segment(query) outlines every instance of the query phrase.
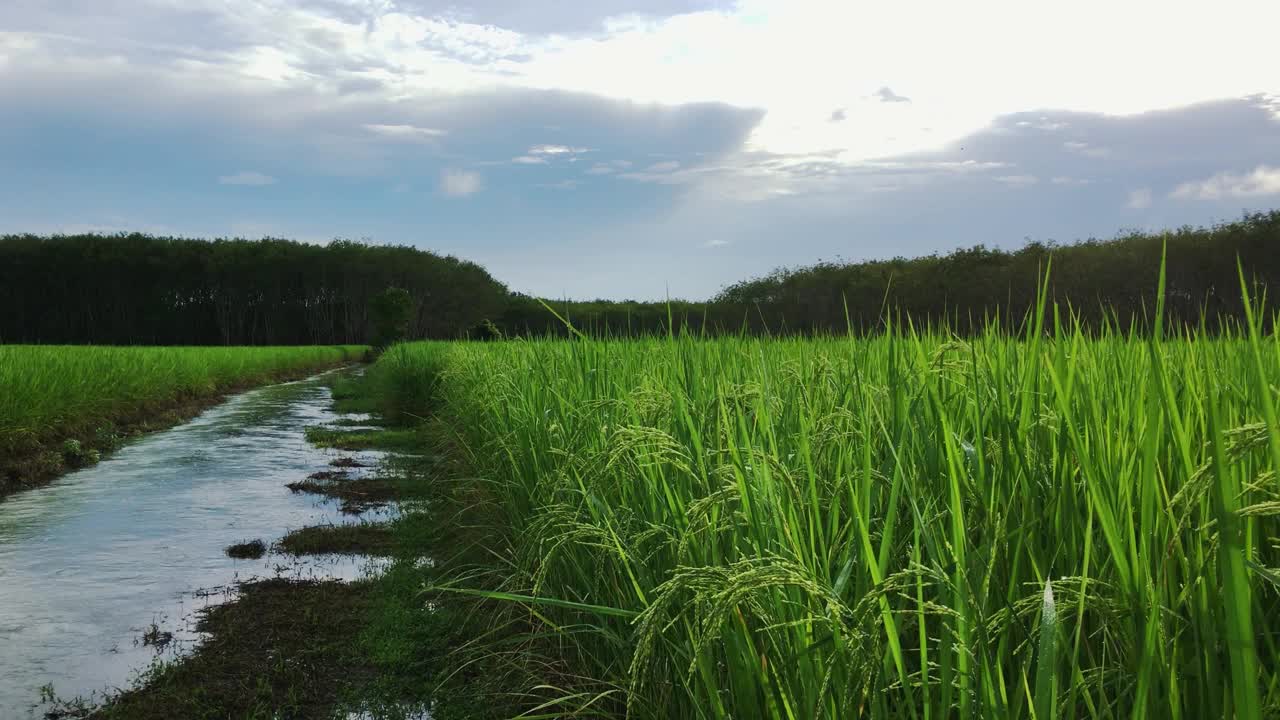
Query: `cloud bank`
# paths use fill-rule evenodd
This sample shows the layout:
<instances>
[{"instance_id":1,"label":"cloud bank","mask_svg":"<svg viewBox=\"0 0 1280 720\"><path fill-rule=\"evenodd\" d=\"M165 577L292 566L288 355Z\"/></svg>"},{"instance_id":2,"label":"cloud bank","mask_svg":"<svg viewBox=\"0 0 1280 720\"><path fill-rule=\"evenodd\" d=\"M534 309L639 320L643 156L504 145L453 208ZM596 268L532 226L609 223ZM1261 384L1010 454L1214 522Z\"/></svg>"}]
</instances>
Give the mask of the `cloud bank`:
<instances>
[{"instance_id":1,"label":"cloud bank","mask_svg":"<svg viewBox=\"0 0 1280 720\"><path fill-rule=\"evenodd\" d=\"M1142 0L1117 6L1092 0L1047 25L1036 9L1008 0L930 4L928 25L917 22L922 9L795 0L609 0L576 7L552 2L385 0L11 0L0 12L0 231L129 226L205 235L253 231L320 241L337 236L419 244L481 261L518 289L558 296L707 296L723 284L782 265L940 251L976 242L1014 246L1028 236L1066 240L1128 228L1209 222L1280 204L1280 93L1271 68L1269 28L1280 24L1280 5L1228 0L1210 12ZM1079 53L1077 38L1088 36L1092 52Z\"/></svg>"}]
</instances>

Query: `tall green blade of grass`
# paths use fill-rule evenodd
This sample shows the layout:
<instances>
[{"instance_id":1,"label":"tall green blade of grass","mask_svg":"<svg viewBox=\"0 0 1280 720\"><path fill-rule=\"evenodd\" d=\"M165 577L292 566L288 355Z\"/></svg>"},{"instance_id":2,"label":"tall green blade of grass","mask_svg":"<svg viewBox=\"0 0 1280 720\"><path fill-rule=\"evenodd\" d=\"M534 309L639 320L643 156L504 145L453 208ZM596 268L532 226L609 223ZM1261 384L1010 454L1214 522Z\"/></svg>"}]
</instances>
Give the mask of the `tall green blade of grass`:
<instances>
[{"instance_id":1,"label":"tall green blade of grass","mask_svg":"<svg viewBox=\"0 0 1280 720\"><path fill-rule=\"evenodd\" d=\"M1214 497L1219 537L1217 558L1223 595L1222 612L1229 656L1234 715L1237 720L1260 720L1262 716L1254 630L1252 620L1252 594L1246 570L1248 553L1241 520L1238 516L1242 488L1238 478L1228 463L1223 441L1218 399L1208 398L1208 413L1213 472L1215 477Z\"/></svg>"},{"instance_id":2,"label":"tall green blade of grass","mask_svg":"<svg viewBox=\"0 0 1280 720\"><path fill-rule=\"evenodd\" d=\"M1250 356L1260 392L1261 409L1268 428L1268 438L1273 470L1280 480L1280 417L1277 413L1273 396L1268 380L1270 376L1263 358L1261 334L1245 278L1242 265L1237 257L1237 266L1250 345ZM1272 336L1273 343L1280 341L1280 337Z\"/></svg>"},{"instance_id":3,"label":"tall green blade of grass","mask_svg":"<svg viewBox=\"0 0 1280 720\"><path fill-rule=\"evenodd\" d=\"M1037 649L1037 666L1035 696L1035 710L1036 720L1056 720L1057 712L1057 614L1051 581L1046 579L1044 588L1039 642Z\"/></svg>"}]
</instances>

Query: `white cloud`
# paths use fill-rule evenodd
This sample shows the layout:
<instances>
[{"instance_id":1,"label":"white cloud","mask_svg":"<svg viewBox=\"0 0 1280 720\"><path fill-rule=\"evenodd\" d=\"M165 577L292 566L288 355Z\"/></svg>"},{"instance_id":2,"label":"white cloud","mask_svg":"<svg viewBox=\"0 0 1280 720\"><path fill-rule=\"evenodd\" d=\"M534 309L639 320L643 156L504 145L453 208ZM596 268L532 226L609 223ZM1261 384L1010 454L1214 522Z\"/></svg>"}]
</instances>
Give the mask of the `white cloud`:
<instances>
[{"instance_id":1,"label":"white cloud","mask_svg":"<svg viewBox=\"0 0 1280 720\"><path fill-rule=\"evenodd\" d=\"M1101 158L1110 156L1110 149L1103 147L1096 147L1081 141L1067 141L1063 143L1063 147L1069 151L1093 158Z\"/></svg>"},{"instance_id":2,"label":"white cloud","mask_svg":"<svg viewBox=\"0 0 1280 720\"><path fill-rule=\"evenodd\" d=\"M722 238L714 238L704 243L704 246L711 248L725 247L731 244L729 240Z\"/></svg>"},{"instance_id":3,"label":"white cloud","mask_svg":"<svg viewBox=\"0 0 1280 720\"><path fill-rule=\"evenodd\" d=\"M526 155L513 158L511 162L514 164L535 165L545 165L547 161L545 158Z\"/></svg>"},{"instance_id":4,"label":"white cloud","mask_svg":"<svg viewBox=\"0 0 1280 720\"><path fill-rule=\"evenodd\" d=\"M887 86L883 86L878 89L874 95L880 102L891 102L895 103L904 102L910 102L910 98L896 94L894 91Z\"/></svg>"},{"instance_id":5,"label":"white cloud","mask_svg":"<svg viewBox=\"0 0 1280 720\"><path fill-rule=\"evenodd\" d=\"M998 182L1015 187L1025 187L1037 184L1038 180L1035 176L1026 174L1018 174L1016 175L1010 175L998 176L993 179Z\"/></svg>"},{"instance_id":6,"label":"white cloud","mask_svg":"<svg viewBox=\"0 0 1280 720\"><path fill-rule=\"evenodd\" d=\"M597 163L584 172L590 175L606 175L616 172L615 168L607 164Z\"/></svg>"},{"instance_id":7,"label":"white cloud","mask_svg":"<svg viewBox=\"0 0 1280 720\"><path fill-rule=\"evenodd\" d=\"M364 124L364 129L376 134L389 138L421 142L433 142L447 134L445 130L402 124Z\"/></svg>"},{"instance_id":8,"label":"white cloud","mask_svg":"<svg viewBox=\"0 0 1280 720\"><path fill-rule=\"evenodd\" d=\"M1009 163L969 160L883 160L846 164L828 154L781 156L764 153L740 152L709 162L675 168L665 162L637 171L619 173L616 177L638 182L675 186L689 186L691 202L707 198L753 203L800 195L828 195L832 197L848 197L849 193L882 192L915 187L949 179L979 175L1009 167ZM1030 176L1004 175L1004 182L1028 184L1036 180Z\"/></svg>"},{"instance_id":9,"label":"white cloud","mask_svg":"<svg viewBox=\"0 0 1280 720\"><path fill-rule=\"evenodd\" d=\"M769 197L808 191L846 175L883 171L894 176L862 189L901 187L932 173L984 171L986 168L880 167L876 159L944 148L950 142L990 126L997 117L1019 112L1019 135L1062 130L1050 110L1028 114L1031 107L1120 116L1223 97L1253 95L1279 109L1274 96L1257 94L1275 88L1269 29L1280 25L1280 3L1222 0L1210 14L1196 10L1193 3L1083 1L1069 15L1054 16L1054 32L1044 32L1044 16L1018 0L980 0L976 8L925 2L932 22L920 28L920 6L829 2L830 0L738 0L719 9L654 18L624 18L605 23L598 32L570 36L518 32L482 23L481 13L430 12L438 4L387 0L150 0L150 3L110 3L121 19L90 4L80 17L62 17L28 2L12 17L42 12L47 18L48 34L0 33L6 82L34 68L55 71L55 78L125 75L161 80L180 101L207 91L210 97L282 97L286 102L253 104L255 119L275 127L307 127L299 115L334 111L346 118L341 130L325 128L326 142L363 135L444 145L468 128L448 120L451 105L467 94L550 90L564 97L584 93L627 102L631 108L682 103L726 103L763 117L746 142L745 156L685 161L685 167L629 173L637 181L691 184L713 176L726 194ZM527 139L557 141L497 163L569 162L593 149L569 141L606 143L595 135L560 135L552 125L573 123L533 118L546 134ZM1063 152L1101 159L1112 150L1085 142L1096 138L1074 121ZM386 148L376 142L340 154L370 153L346 167L380 171ZM1095 174L1069 165L1047 169L1023 163L1021 157L984 156L984 159L1017 161L1018 171ZM748 157L752 153L822 160L763 166ZM910 33L869 33L849 42L849 27L912 28ZM198 7L200 23L166 21ZM1097 136L1098 143L1133 154L1131 145ZM484 166L473 158L451 156L449 162L472 168ZM1095 39L1091 53L1078 53L1078 37ZM612 115L588 116L582 122L607 126ZM362 87L357 101L342 88ZM1100 28L1094 20L1104 12L1109 21Z\"/></svg>"},{"instance_id":10,"label":"white cloud","mask_svg":"<svg viewBox=\"0 0 1280 720\"><path fill-rule=\"evenodd\" d=\"M1259 106L1269 111L1276 121L1280 122L1280 93L1262 92L1256 98Z\"/></svg>"},{"instance_id":11,"label":"white cloud","mask_svg":"<svg viewBox=\"0 0 1280 720\"><path fill-rule=\"evenodd\" d=\"M1197 11L1194 4L1138 0L1117 5L1107 0L1087 0L1068 16L1053 16L1053 32L1045 31L1046 16L1014 0L983 0L977 4L925 3L932 22L919 26L920 5L893 3L833 3L828 0L740 0L732 10L688 14L655 22L615 23L603 37L553 43L520 69L538 86L568 88L643 102L719 101L768 111L752 139L754 149L783 153L840 148L853 160L928 149L979 129L998 116L1041 106L1122 115L1225 97L1237 97L1275 87L1266 28L1280 24L1280 6L1255 0L1227 0L1211 14ZM892 68L894 88L910 88L911 102L880 102L884 68ZM912 28L910 33L867 33L849 43L849 27ZM1098 37L1105 42L1083 56L1074 44L1077 37ZM829 123L833 107L844 107L859 123ZM1189 55L1179 47L1203 45L1207 38L1223 38L1208 52ZM1134 64L1129 43L1135 43L1145 63ZM1104 28L1096 27L1099 15L1109 18ZM1001 82L974 81L999 77Z\"/></svg>"},{"instance_id":12,"label":"white cloud","mask_svg":"<svg viewBox=\"0 0 1280 720\"><path fill-rule=\"evenodd\" d=\"M648 167L646 172L657 173L665 173L675 171L681 167L681 163L677 161L663 161L654 164Z\"/></svg>"},{"instance_id":13,"label":"white cloud","mask_svg":"<svg viewBox=\"0 0 1280 720\"><path fill-rule=\"evenodd\" d=\"M482 179L479 173L470 171L452 170L447 170L442 173L439 187L441 192L451 197L463 197L471 195L479 191L482 187Z\"/></svg>"},{"instance_id":14,"label":"white cloud","mask_svg":"<svg viewBox=\"0 0 1280 720\"><path fill-rule=\"evenodd\" d=\"M784 154L839 149L844 163L930 149L982 128L997 116L1043 107L1120 115L1276 90L1271 30L1280 24L1280 4L1258 0L1220 0L1210 14L1191 2L1080 0L1069 14L1046 15L1018 0L981 0L976 4L834 3L829 0L739 0L728 7L656 18L611 18L598 32L579 35L536 34L485 24L483 12L421 10L452 5L375 0L174 2L155 0L149 3L111 3L110 9L142 6L135 16L85 11L86 19L60 18L51 10L20 11L42 14L57 33L113 62L144 61L221 81L249 82L324 93L352 81L371 83L396 103L428 102L464 92L519 88L588 93L639 103L720 102L767 112L751 139L752 149ZM164 22L186 4L211 17L189 25L218 31L177 33ZM850 43L849 28L911 28L910 33L870 32ZM22 49L4 48L7 67L22 66ZM840 108L859 122L830 122L833 108ZM910 102L882 102L903 97L890 88L909 89ZM1092 38L1090 53L1079 53L1079 37ZM918 22L923 11L931 20L925 28Z\"/></svg>"},{"instance_id":15,"label":"white cloud","mask_svg":"<svg viewBox=\"0 0 1280 720\"><path fill-rule=\"evenodd\" d=\"M1052 121L1043 116L1036 121L1031 121L1023 120L1016 123L1016 127L1036 129L1047 132L1051 132L1063 129L1069 126L1068 123L1057 121Z\"/></svg>"},{"instance_id":16,"label":"white cloud","mask_svg":"<svg viewBox=\"0 0 1280 720\"><path fill-rule=\"evenodd\" d=\"M725 180L735 175L748 176L751 172L745 165L728 164L716 166L707 166L696 168L687 168L673 171L669 169L652 172L648 170L636 172L626 172L618 174L617 177L640 182L668 185L688 185L700 180Z\"/></svg>"},{"instance_id":17,"label":"white cloud","mask_svg":"<svg viewBox=\"0 0 1280 720\"><path fill-rule=\"evenodd\" d=\"M218 177L217 182L222 185L257 186L264 186L278 183L277 178L254 171L242 171L233 175L223 176Z\"/></svg>"},{"instance_id":18,"label":"white cloud","mask_svg":"<svg viewBox=\"0 0 1280 720\"><path fill-rule=\"evenodd\" d=\"M1132 190L1129 194L1126 206L1131 209L1145 209L1151 206L1153 197L1150 188L1143 188Z\"/></svg>"},{"instance_id":19,"label":"white cloud","mask_svg":"<svg viewBox=\"0 0 1280 720\"><path fill-rule=\"evenodd\" d=\"M1187 199L1216 200L1226 198L1239 198L1272 195L1280 195L1280 167L1273 167L1266 165L1260 165L1251 172L1243 174L1221 172L1203 181L1182 183L1170 195L1175 198Z\"/></svg>"},{"instance_id":20,"label":"white cloud","mask_svg":"<svg viewBox=\"0 0 1280 720\"><path fill-rule=\"evenodd\" d=\"M1051 179L1051 183L1056 185L1075 186L1081 186L1090 184L1092 181L1088 179L1080 178L1076 178L1068 176L1056 176Z\"/></svg>"},{"instance_id":21,"label":"white cloud","mask_svg":"<svg viewBox=\"0 0 1280 720\"><path fill-rule=\"evenodd\" d=\"M943 172L966 173L978 172L1009 167L1009 163L994 161L978 161L974 160L954 161L916 161L912 162L888 160L874 160L858 163L853 167L873 171L892 171L915 172L934 171Z\"/></svg>"},{"instance_id":22,"label":"white cloud","mask_svg":"<svg viewBox=\"0 0 1280 720\"><path fill-rule=\"evenodd\" d=\"M560 145L537 145L530 148L528 152L529 155L545 155L549 156L566 155L570 155L591 152L590 148L575 147Z\"/></svg>"}]
</instances>

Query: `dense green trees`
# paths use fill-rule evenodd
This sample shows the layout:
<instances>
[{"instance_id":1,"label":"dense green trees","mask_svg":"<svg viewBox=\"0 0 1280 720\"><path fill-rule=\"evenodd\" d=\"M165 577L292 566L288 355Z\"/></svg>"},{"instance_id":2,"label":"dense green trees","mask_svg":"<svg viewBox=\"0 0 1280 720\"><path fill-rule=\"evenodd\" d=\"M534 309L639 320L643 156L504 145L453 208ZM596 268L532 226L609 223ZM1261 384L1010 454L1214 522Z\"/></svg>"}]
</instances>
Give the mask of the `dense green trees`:
<instances>
[{"instance_id":1,"label":"dense green trees","mask_svg":"<svg viewBox=\"0 0 1280 720\"><path fill-rule=\"evenodd\" d=\"M1215 323L1242 315L1236 258L1259 291L1280 286L1280 210L1208 228L1184 228L1168 233L1130 233L1111 240L1059 245L1034 242L1012 252L979 246L942 255L783 269L727 287L709 302L547 301L511 292L476 264L407 247L385 247L338 240L323 247L282 240L196 241L140 235L0 236L0 342L151 344L323 344L377 342L370 303L389 286L406 290L413 306L403 334L410 338L493 338L569 334L558 313L585 334L623 336L666 333L672 327L693 332L770 334L875 332L888 311L919 326L944 321L960 333L982 327L985 316L996 317L1014 331L1034 305L1039 279L1052 258L1049 293L1093 328L1108 320L1123 328L1145 325L1153 313L1162 251L1168 245L1166 316L1173 324Z\"/></svg>"},{"instance_id":2,"label":"dense green trees","mask_svg":"<svg viewBox=\"0 0 1280 720\"><path fill-rule=\"evenodd\" d=\"M404 288L390 287L374 296L370 308L373 326L373 334L372 343L376 349L381 350L396 342L407 338L413 315L413 299Z\"/></svg>"},{"instance_id":3,"label":"dense green trees","mask_svg":"<svg viewBox=\"0 0 1280 720\"><path fill-rule=\"evenodd\" d=\"M456 338L483 319L498 316L506 304L507 289L476 264L407 247L377 246L341 240L322 246L275 239L199 241L133 234L40 237L28 235L0 237L0 342L128 344L321 344L364 343L374 339L369 309L374 296L391 285L405 289L413 301L406 334L413 337Z\"/></svg>"},{"instance_id":4,"label":"dense green trees","mask_svg":"<svg viewBox=\"0 0 1280 720\"><path fill-rule=\"evenodd\" d=\"M1053 258L1048 291L1051 297L1072 308L1087 327L1096 328L1106 319L1127 330L1132 322L1143 328L1154 313L1160 262L1167 241L1166 317L1172 324L1197 325L1203 315L1211 327L1222 319L1239 318L1243 311L1236 261L1238 257L1258 296L1266 288L1280 288L1280 211L1246 215L1240 220L1208 228L1187 227L1168 233L1131 232L1111 240L1091 240L1069 245L1033 242L1013 252L979 246L942 255L842 264L828 262L802 268L784 269L727 287L708 303L556 302L548 303L584 334L666 333L670 321L678 329L709 333L740 332L781 334L871 332L882 326L886 311L919 327L945 320L953 330L964 333L981 328L985 316L999 317L1005 328L1015 330L1035 305L1039 279ZM508 334L565 333L564 325L532 298L517 296L508 303L501 323Z\"/></svg>"},{"instance_id":5,"label":"dense green trees","mask_svg":"<svg viewBox=\"0 0 1280 720\"><path fill-rule=\"evenodd\" d=\"M947 320L951 328L964 333L981 327L985 316L999 316L1007 328L1015 328L1035 306L1039 277L1052 259L1048 290L1051 298L1071 307L1087 327L1098 327L1106 318L1127 330L1132 322L1143 328L1154 313L1161 258L1167 243L1166 317L1172 324L1197 325L1203 315L1209 323L1240 317L1243 311L1237 267L1238 257L1248 278L1262 287L1280 287L1280 210L1209 228L1186 227L1169 233L1129 233L1108 241L1091 240L1067 246L1032 242L1013 253L979 246L944 255L840 265L827 263L797 270L784 270L726 288L716 299L716 305L739 308L758 307L761 312L744 314L753 329L843 331L847 322L856 331L870 331L881 324L883 306L901 313L919 325Z\"/></svg>"}]
</instances>

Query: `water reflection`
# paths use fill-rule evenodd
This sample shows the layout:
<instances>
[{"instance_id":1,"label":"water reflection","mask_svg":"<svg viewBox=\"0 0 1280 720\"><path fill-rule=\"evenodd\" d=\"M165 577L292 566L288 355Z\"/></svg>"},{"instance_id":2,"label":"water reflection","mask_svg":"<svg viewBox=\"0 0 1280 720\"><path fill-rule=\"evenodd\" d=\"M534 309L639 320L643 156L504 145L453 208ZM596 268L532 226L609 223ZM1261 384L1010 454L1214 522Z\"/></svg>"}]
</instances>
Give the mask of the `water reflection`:
<instances>
[{"instance_id":1,"label":"water reflection","mask_svg":"<svg viewBox=\"0 0 1280 720\"><path fill-rule=\"evenodd\" d=\"M353 579L378 568L378 560L346 557L309 558L302 562L272 554L258 560L232 560L222 552L228 544L259 537L270 543L288 530L314 524L352 522L338 511L338 503L291 492L284 485L329 467L330 460L353 453L320 450L305 442L303 427L343 418L331 411L329 390L317 377L240 394L189 423L135 441L98 465L65 476L54 483L0 501L0 718L36 718L41 687L49 683L60 697L69 698L124 686L157 655L157 648L141 641L148 631L173 635L160 652L179 654L195 642L193 610L226 600L239 580L268 577ZM376 464L381 454L366 452L353 454L366 465Z\"/></svg>"}]
</instances>

